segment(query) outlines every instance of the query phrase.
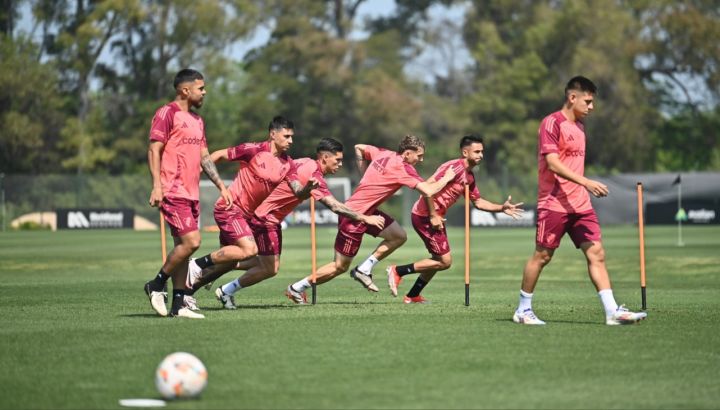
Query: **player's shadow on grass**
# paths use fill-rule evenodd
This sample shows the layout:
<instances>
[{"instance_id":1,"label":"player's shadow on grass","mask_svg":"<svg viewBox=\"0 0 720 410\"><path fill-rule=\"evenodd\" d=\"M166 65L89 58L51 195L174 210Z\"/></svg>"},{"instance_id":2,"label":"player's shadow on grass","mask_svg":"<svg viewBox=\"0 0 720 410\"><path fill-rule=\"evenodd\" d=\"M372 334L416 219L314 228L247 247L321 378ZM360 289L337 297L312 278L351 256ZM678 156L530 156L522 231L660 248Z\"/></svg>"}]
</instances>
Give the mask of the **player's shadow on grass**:
<instances>
[{"instance_id":1,"label":"player's shadow on grass","mask_svg":"<svg viewBox=\"0 0 720 410\"><path fill-rule=\"evenodd\" d=\"M544 327L554 324L562 324L583 325L598 325L603 323L597 322L582 321L560 320L546 320L546 324ZM502 318L496 318L495 320L498 322L505 322L514 323L512 319ZM537 326L542 327L544 326Z\"/></svg>"},{"instance_id":2,"label":"player's shadow on grass","mask_svg":"<svg viewBox=\"0 0 720 410\"><path fill-rule=\"evenodd\" d=\"M162 317L155 313L132 313L128 314L124 314L118 315L119 317L134 318L147 318Z\"/></svg>"}]
</instances>

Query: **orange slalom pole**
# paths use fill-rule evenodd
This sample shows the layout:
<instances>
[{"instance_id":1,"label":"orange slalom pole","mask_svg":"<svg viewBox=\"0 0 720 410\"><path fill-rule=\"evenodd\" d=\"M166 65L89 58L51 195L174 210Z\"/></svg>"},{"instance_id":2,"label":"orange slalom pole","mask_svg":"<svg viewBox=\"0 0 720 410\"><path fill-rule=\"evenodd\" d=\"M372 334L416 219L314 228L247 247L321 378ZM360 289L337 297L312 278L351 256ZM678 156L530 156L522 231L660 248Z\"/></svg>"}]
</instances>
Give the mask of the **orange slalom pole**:
<instances>
[{"instance_id":1,"label":"orange slalom pole","mask_svg":"<svg viewBox=\"0 0 720 410\"><path fill-rule=\"evenodd\" d=\"M637 189L638 211L639 244L640 252L640 275L641 293L642 309L643 311L647 310L646 297L646 278L645 255L644 230L643 201L643 187L641 182L637 182Z\"/></svg>"},{"instance_id":2,"label":"orange slalom pole","mask_svg":"<svg viewBox=\"0 0 720 410\"><path fill-rule=\"evenodd\" d=\"M316 285L317 277L316 272L317 268L316 253L316 233L315 210L315 201L312 196L310 199L310 214L311 236L311 275L312 297L312 304L315 305L317 296L317 283Z\"/></svg>"},{"instance_id":3,"label":"orange slalom pole","mask_svg":"<svg viewBox=\"0 0 720 410\"><path fill-rule=\"evenodd\" d=\"M470 301L469 297L470 277L470 206L469 185L465 184L464 188L465 200L465 305L469 307Z\"/></svg>"},{"instance_id":4,"label":"orange slalom pole","mask_svg":"<svg viewBox=\"0 0 720 410\"><path fill-rule=\"evenodd\" d=\"M161 211L160 212L160 226L161 248L161 252L163 264L164 264L167 258L166 240L166 233L165 218Z\"/></svg>"}]
</instances>

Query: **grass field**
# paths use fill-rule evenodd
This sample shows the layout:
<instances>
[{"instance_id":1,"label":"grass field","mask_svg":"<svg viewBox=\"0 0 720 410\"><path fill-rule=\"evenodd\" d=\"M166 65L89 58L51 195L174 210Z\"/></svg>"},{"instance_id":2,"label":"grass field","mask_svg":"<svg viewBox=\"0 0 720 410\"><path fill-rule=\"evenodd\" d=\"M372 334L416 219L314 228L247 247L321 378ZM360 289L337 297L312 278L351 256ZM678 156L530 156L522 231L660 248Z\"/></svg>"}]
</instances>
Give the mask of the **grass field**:
<instances>
[{"instance_id":1,"label":"grass field","mask_svg":"<svg viewBox=\"0 0 720 410\"><path fill-rule=\"evenodd\" d=\"M155 367L166 354L175 351L191 351L203 360L209 371L209 386L200 399L168 403L169 409L290 408L719 408L720 398L720 227L685 227L685 247L677 248L675 227L646 228L649 318L638 326L606 327L601 306L586 273L584 259L566 239L541 278L534 301L535 312L549 324L544 327L515 326L510 319L516 304L522 268L533 247L532 229L477 229L473 231L471 306L464 306L462 230L450 231L457 264L437 277L423 293L433 304L407 306L389 295L383 273L388 263L407 263L426 254L412 231L408 243L376 268L375 276L382 293L370 294L346 275L318 288L317 306L295 306L281 294L286 285L308 273L310 261L308 229L285 230L283 266L278 277L237 293L238 311L221 310L209 291L196 294L207 318L202 321L159 318L153 313L141 287L159 268L159 234L155 232L104 231L84 232L11 232L0 234L0 409L51 408L117 408L119 398L157 398L153 380ZM640 308L637 232L634 227L605 227L604 237L616 298L632 309ZM319 229L319 264L331 260L335 229ZM205 234L202 255L217 244L215 234ZM366 257L377 241L367 237L359 256ZM414 281L413 277L400 286L404 294Z\"/></svg>"}]
</instances>

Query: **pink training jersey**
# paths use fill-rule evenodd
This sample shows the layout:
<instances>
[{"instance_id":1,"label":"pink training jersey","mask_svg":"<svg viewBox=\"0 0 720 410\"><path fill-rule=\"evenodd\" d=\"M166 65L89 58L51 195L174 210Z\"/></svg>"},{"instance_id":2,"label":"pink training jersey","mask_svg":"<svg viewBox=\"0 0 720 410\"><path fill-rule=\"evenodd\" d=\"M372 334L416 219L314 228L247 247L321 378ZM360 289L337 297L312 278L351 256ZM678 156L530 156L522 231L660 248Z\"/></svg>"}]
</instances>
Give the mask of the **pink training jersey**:
<instances>
[{"instance_id":1,"label":"pink training jersey","mask_svg":"<svg viewBox=\"0 0 720 410\"><path fill-rule=\"evenodd\" d=\"M355 211L369 216L376 210L378 206L404 185L414 189L418 183L423 181L413 166L404 162L402 156L393 151L386 150L372 146L366 145L364 152L364 158L371 161L364 175L355 191L346 202L347 206Z\"/></svg>"},{"instance_id":2,"label":"pink training jersey","mask_svg":"<svg viewBox=\"0 0 720 410\"><path fill-rule=\"evenodd\" d=\"M449 208L462 196L464 196L464 185L469 184L470 198L472 202L480 198L480 194L478 188L476 187L474 174L469 170L465 169L464 159L460 158L445 162L438 169L433 176L436 181L440 179L444 176L448 169L452 168L456 174L455 178L450 182L441 190L433 196L433 201L436 211L439 216L444 216ZM415 203L412 209L412 213L421 216L429 216L429 212L425 198L422 195Z\"/></svg>"},{"instance_id":3,"label":"pink training jersey","mask_svg":"<svg viewBox=\"0 0 720 410\"><path fill-rule=\"evenodd\" d=\"M199 200L199 183L201 168L201 150L207 146L202 117L191 111L183 111L176 102L171 102L158 109L153 118L149 137L150 141L158 141L163 143L164 147L161 157L160 171L161 185L164 196Z\"/></svg>"},{"instance_id":4,"label":"pink training jersey","mask_svg":"<svg viewBox=\"0 0 720 410\"><path fill-rule=\"evenodd\" d=\"M584 187L561 177L549 170L545 155L552 153L557 153L562 163L574 172L580 175L584 175L584 169L586 138L583 125L580 121L573 122L568 120L560 110L545 117L541 123L539 131L538 164L538 175L539 183L537 208L566 213L581 213L592 209L588 192Z\"/></svg>"},{"instance_id":5,"label":"pink training jersey","mask_svg":"<svg viewBox=\"0 0 720 410\"><path fill-rule=\"evenodd\" d=\"M278 224L303 201L295 196L295 195L287 184L279 184L255 211L255 215L260 219L264 219L267 223ZM315 201L331 195L318 162L309 158L302 158L294 161L297 166L297 174L299 182L303 185L307 184L311 177L316 179L318 183L318 187L310 192Z\"/></svg>"},{"instance_id":6,"label":"pink training jersey","mask_svg":"<svg viewBox=\"0 0 720 410\"><path fill-rule=\"evenodd\" d=\"M244 217L250 218L255 210L281 182L298 180L296 165L290 156L283 154L276 156L270 152L270 141L259 143L245 143L228 149L228 160L240 162L239 169L229 189L233 195L235 204L240 207ZM221 197L218 201L222 201Z\"/></svg>"}]
</instances>

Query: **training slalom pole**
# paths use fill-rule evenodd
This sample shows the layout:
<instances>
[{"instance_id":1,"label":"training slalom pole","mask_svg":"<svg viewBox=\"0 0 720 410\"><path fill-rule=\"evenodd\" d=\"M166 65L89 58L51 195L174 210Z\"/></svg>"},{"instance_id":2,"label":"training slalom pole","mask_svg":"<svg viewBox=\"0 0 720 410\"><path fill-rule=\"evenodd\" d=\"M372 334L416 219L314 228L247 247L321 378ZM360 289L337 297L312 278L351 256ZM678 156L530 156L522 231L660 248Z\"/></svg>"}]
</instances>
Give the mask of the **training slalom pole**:
<instances>
[{"instance_id":1,"label":"training slalom pole","mask_svg":"<svg viewBox=\"0 0 720 410\"><path fill-rule=\"evenodd\" d=\"M470 302L470 295L469 291L470 285L470 212L470 208L469 185L465 184L464 186L465 202L465 306L469 306Z\"/></svg>"},{"instance_id":2,"label":"training slalom pole","mask_svg":"<svg viewBox=\"0 0 720 410\"><path fill-rule=\"evenodd\" d=\"M166 233L165 218L162 212L162 211L159 212L160 218L160 226L161 248L161 252L163 264L165 263L167 258L166 239Z\"/></svg>"},{"instance_id":3,"label":"training slalom pole","mask_svg":"<svg viewBox=\"0 0 720 410\"><path fill-rule=\"evenodd\" d=\"M641 182L637 182L637 189L638 211L639 244L640 250L640 277L641 291L642 309L643 311L647 310L646 299L646 282L645 259L644 229L643 206L643 187Z\"/></svg>"},{"instance_id":4,"label":"training slalom pole","mask_svg":"<svg viewBox=\"0 0 720 410\"><path fill-rule=\"evenodd\" d=\"M317 287L316 283L317 279L316 274L316 233L315 210L315 200L312 196L310 199L310 214L311 236L311 276L312 298L312 304L315 305L317 296Z\"/></svg>"}]
</instances>

